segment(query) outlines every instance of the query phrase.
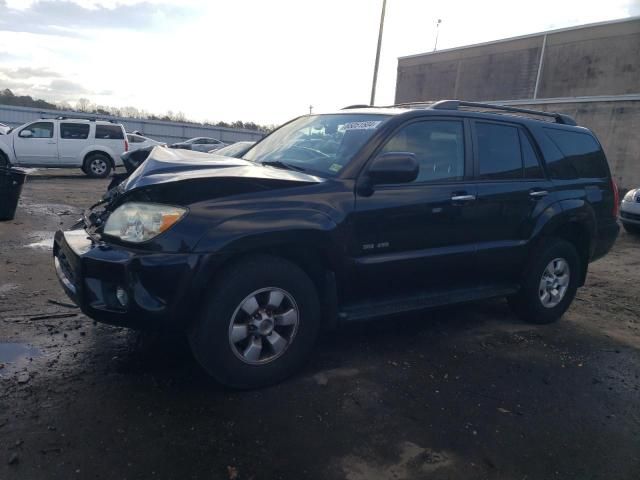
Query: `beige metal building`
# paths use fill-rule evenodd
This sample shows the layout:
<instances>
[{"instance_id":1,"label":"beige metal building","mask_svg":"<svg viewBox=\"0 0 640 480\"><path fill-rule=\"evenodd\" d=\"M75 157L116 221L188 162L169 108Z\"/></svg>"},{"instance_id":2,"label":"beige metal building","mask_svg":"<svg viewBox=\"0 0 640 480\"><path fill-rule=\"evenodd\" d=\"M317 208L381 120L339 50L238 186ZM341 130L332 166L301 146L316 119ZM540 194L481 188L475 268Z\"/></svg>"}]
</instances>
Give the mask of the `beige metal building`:
<instances>
[{"instance_id":1,"label":"beige metal building","mask_svg":"<svg viewBox=\"0 0 640 480\"><path fill-rule=\"evenodd\" d=\"M622 188L640 186L640 16L627 19L556 30L480 44L399 58L396 91L396 103L445 99L459 99L521 106L570 114L575 117L578 123L592 129L603 144L615 177Z\"/></svg>"}]
</instances>

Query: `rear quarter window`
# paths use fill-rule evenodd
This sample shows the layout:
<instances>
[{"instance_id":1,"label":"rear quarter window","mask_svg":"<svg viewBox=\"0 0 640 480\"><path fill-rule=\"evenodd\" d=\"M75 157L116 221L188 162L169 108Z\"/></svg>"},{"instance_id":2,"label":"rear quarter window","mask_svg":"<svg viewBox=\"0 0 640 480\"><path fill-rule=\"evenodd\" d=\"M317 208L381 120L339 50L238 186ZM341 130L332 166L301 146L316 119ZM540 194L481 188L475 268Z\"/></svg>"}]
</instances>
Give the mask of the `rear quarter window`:
<instances>
[{"instance_id":1,"label":"rear quarter window","mask_svg":"<svg viewBox=\"0 0 640 480\"><path fill-rule=\"evenodd\" d=\"M547 164L551 178L558 179L591 178L603 178L608 177L609 171L604 153L596 140L589 134L557 129L545 128L545 133L563 155L553 159L548 159Z\"/></svg>"},{"instance_id":2,"label":"rear quarter window","mask_svg":"<svg viewBox=\"0 0 640 480\"><path fill-rule=\"evenodd\" d=\"M122 128L118 125L107 125L97 124L96 129L95 138L98 139L119 140L124 139L124 134Z\"/></svg>"}]
</instances>

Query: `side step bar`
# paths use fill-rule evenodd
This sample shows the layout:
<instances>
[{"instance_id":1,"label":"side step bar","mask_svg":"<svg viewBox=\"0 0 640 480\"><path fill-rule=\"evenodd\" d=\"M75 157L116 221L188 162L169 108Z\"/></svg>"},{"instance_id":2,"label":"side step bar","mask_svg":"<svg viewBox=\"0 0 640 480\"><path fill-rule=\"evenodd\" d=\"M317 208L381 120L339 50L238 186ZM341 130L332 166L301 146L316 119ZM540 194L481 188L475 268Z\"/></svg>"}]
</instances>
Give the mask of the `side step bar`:
<instances>
[{"instance_id":1,"label":"side step bar","mask_svg":"<svg viewBox=\"0 0 640 480\"><path fill-rule=\"evenodd\" d=\"M344 305L340 310L338 315L340 321L355 321L437 307L469 302L514 294L518 291L519 286L514 284L502 284L452 290L444 290L421 293L403 297L395 297L383 300L368 301Z\"/></svg>"}]
</instances>

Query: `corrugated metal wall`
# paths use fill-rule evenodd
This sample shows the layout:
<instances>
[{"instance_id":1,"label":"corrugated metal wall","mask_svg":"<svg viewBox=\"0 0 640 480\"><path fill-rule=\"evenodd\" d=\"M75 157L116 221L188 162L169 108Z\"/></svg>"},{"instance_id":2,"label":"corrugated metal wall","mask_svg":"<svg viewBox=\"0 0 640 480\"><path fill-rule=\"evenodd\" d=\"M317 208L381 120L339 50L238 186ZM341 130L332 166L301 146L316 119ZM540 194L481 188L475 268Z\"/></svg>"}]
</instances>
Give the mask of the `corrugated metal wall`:
<instances>
[{"instance_id":1,"label":"corrugated metal wall","mask_svg":"<svg viewBox=\"0 0 640 480\"><path fill-rule=\"evenodd\" d=\"M40 109L4 105L0 105L0 122L15 127L40 118L51 118L60 116L75 117L89 117L115 121L123 124L127 132L139 131L145 135L160 141L172 143L200 136L215 138L227 143L232 143L238 141L256 141L263 137L262 133L249 130L217 127L207 127L186 123L136 119L103 115L97 115L69 111Z\"/></svg>"}]
</instances>

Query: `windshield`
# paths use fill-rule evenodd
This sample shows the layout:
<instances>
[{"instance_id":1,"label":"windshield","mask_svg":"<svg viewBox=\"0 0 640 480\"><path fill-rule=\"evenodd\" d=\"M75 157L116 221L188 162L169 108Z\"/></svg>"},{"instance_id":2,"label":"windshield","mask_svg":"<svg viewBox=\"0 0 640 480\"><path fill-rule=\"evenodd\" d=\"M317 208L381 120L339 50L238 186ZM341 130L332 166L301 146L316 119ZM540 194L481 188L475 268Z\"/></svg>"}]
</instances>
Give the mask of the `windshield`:
<instances>
[{"instance_id":1,"label":"windshield","mask_svg":"<svg viewBox=\"0 0 640 480\"><path fill-rule=\"evenodd\" d=\"M335 176L347 165L358 151L389 116L376 114L348 114L313 115L301 117L280 128L253 147L243 158L249 160L284 168L311 172L324 176Z\"/></svg>"}]
</instances>

